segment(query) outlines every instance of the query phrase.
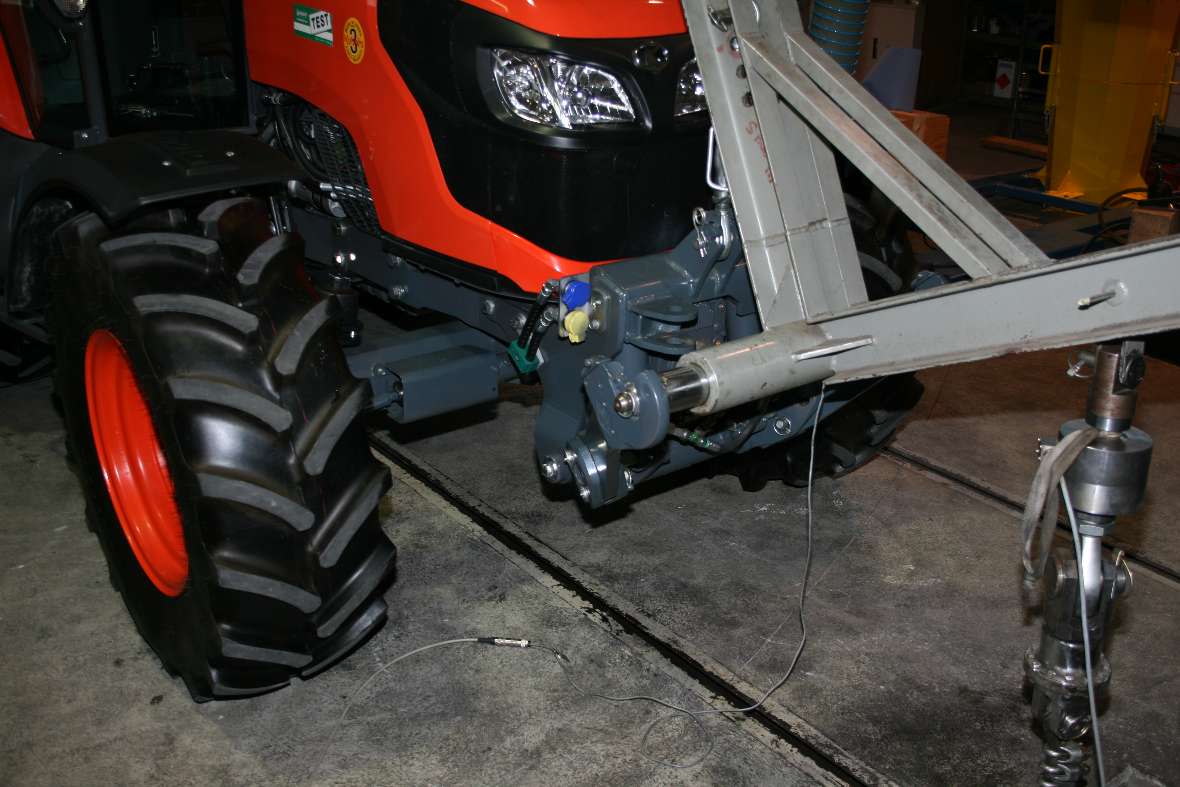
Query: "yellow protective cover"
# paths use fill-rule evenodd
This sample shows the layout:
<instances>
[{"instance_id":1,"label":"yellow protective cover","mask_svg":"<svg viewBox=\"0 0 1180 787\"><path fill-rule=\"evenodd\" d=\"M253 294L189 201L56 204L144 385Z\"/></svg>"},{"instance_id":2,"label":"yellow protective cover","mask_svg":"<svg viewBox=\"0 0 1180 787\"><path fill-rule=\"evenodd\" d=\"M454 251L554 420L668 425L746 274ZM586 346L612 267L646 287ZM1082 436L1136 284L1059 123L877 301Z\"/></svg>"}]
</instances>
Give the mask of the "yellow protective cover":
<instances>
[{"instance_id":1,"label":"yellow protective cover","mask_svg":"<svg viewBox=\"0 0 1180 787\"><path fill-rule=\"evenodd\" d=\"M1157 120L1166 117L1176 58L1174 47L1180 15L1180 0L1057 0L1057 43L1053 47L1047 105L1052 117L1048 163L1040 174L1048 193L1098 204L1122 190L1146 187L1142 174L1153 142Z\"/></svg>"}]
</instances>

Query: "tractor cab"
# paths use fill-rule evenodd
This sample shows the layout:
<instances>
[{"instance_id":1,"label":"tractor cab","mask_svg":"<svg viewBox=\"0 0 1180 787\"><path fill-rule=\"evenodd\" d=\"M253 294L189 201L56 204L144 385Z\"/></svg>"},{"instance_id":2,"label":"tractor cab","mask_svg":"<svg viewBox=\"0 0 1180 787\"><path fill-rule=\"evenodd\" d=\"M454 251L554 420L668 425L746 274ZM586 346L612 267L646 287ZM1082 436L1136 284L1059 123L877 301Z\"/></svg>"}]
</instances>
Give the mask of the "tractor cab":
<instances>
[{"instance_id":1,"label":"tractor cab","mask_svg":"<svg viewBox=\"0 0 1180 787\"><path fill-rule=\"evenodd\" d=\"M241 4L214 0L177 0L94 3L77 0L24 0L0 6L0 26L13 66L30 132L43 142L64 147L95 143L112 136L144 131L237 128L249 125L246 79L242 41Z\"/></svg>"}]
</instances>

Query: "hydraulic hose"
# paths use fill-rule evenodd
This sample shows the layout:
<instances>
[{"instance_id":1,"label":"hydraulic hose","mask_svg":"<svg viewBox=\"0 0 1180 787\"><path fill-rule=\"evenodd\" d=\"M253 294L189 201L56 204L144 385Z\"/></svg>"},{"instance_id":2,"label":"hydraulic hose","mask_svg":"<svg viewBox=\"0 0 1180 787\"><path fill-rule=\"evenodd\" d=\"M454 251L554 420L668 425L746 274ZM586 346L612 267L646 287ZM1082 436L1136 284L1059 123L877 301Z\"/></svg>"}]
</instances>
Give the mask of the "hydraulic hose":
<instances>
[{"instance_id":1,"label":"hydraulic hose","mask_svg":"<svg viewBox=\"0 0 1180 787\"><path fill-rule=\"evenodd\" d=\"M854 72L859 62L864 30L869 9L869 0L813 0L809 32L813 39L843 68L850 73Z\"/></svg>"},{"instance_id":2,"label":"hydraulic hose","mask_svg":"<svg viewBox=\"0 0 1180 787\"><path fill-rule=\"evenodd\" d=\"M547 309L551 297L556 294L560 286L559 282L555 280L547 280L543 284L523 323L517 342L523 348L528 348L532 342L538 326Z\"/></svg>"},{"instance_id":3,"label":"hydraulic hose","mask_svg":"<svg viewBox=\"0 0 1180 787\"><path fill-rule=\"evenodd\" d=\"M545 334L549 328L557 319L557 308L546 308L541 315L532 332L526 346L526 352L525 356L528 361L532 361L536 359L540 346Z\"/></svg>"}]
</instances>

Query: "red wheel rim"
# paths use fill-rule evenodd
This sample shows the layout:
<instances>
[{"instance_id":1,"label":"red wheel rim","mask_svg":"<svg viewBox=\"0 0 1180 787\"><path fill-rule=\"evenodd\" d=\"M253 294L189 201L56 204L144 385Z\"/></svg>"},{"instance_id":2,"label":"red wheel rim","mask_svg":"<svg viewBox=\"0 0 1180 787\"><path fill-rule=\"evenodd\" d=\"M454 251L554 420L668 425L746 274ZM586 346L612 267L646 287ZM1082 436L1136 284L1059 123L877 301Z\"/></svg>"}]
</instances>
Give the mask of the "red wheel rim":
<instances>
[{"instance_id":1,"label":"red wheel rim","mask_svg":"<svg viewBox=\"0 0 1180 787\"><path fill-rule=\"evenodd\" d=\"M180 516L175 502L173 483L146 404L122 344L110 331L98 330L91 335L87 345L85 363L85 382L90 421L100 467L118 520L135 556L146 575L163 594L174 597L182 593L188 574L188 562Z\"/></svg>"}]
</instances>

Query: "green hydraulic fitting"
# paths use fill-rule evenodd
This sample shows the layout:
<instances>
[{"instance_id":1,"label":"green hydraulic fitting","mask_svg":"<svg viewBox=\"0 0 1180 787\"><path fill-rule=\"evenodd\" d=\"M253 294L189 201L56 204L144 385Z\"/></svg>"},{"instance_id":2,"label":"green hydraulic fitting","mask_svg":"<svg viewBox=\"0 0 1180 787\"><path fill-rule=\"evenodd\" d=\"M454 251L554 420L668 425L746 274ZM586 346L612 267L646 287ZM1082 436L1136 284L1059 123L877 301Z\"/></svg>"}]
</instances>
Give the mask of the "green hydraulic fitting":
<instances>
[{"instance_id":1,"label":"green hydraulic fitting","mask_svg":"<svg viewBox=\"0 0 1180 787\"><path fill-rule=\"evenodd\" d=\"M691 444L701 449L711 452L718 450L720 446L710 440L707 436L696 431L693 431L688 434L687 438Z\"/></svg>"},{"instance_id":2,"label":"green hydraulic fitting","mask_svg":"<svg viewBox=\"0 0 1180 787\"><path fill-rule=\"evenodd\" d=\"M518 340L515 340L508 345L508 354L519 374L523 376L531 373L540 367L540 361L535 357L532 359L527 358L527 352L526 348L520 345Z\"/></svg>"}]
</instances>

